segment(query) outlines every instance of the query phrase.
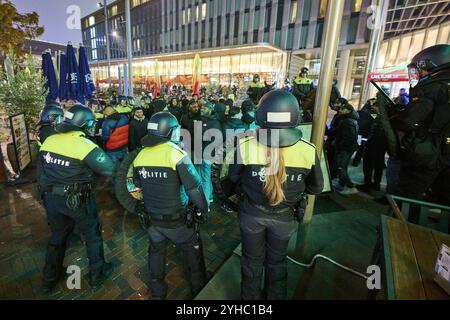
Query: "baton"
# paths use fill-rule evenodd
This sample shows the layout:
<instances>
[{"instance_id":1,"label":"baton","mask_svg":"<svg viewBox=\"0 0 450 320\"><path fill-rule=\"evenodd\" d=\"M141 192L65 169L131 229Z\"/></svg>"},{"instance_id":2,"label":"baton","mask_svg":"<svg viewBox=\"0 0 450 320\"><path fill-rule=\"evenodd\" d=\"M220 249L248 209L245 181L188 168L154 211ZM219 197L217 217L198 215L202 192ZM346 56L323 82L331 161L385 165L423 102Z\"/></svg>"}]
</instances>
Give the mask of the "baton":
<instances>
[{"instance_id":1,"label":"baton","mask_svg":"<svg viewBox=\"0 0 450 320\"><path fill-rule=\"evenodd\" d=\"M394 106L396 105L383 89L379 86L378 85L374 80L371 80L372 85L376 86L375 87L383 96L392 106Z\"/></svg>"}]
</instances>

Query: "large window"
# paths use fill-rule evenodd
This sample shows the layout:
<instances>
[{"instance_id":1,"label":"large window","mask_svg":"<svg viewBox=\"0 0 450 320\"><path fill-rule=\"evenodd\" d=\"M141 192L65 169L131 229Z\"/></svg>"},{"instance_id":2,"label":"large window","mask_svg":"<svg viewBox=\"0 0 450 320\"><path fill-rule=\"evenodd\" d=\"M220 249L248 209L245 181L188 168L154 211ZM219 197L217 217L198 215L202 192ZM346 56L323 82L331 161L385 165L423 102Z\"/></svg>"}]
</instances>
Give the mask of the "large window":
<instances>
[{"instance_id":1,"label":"large window","mask_svg":"<svg viewBox=\"0 0 450 320\"><path fill-rule=\"evenodd\" d=\"M359 12L361 11L362 1L363 0L355 0L353 11L354 12Z\"/></svg>"},{"instance_id":2,"label":"large window","mask_svg":"<svg viewBox=\"0 0 450 320\"><path fill-rule=\"evenodd\" d=\"M322 18L324 18L326 13L327 8L328 0L319 0L321 1L320 5L320 9L319 16Z\"/></svg>"},{"instance_id":3,"label":"large window","mask_svg":"<svg viewBox=\"0 0 450 320\"><path fill-rule=\"evenodd\" d=\"M297 0L292 0L291 4L290 13L290 18L289 20L291 24L296 22L296 21L298 6Z\"/></svg>"},{"instance_id":4,"label":"large window","mask_svg":"<svg viewBox=\"0 0 450 320\"><path fill-rule=\"evenodd\" d=\"M201 8L202 14L202 20L205 20L206 18L207 10L206 3L203 3L202 6L202 10Z\"/></svg>"}]
</instances>

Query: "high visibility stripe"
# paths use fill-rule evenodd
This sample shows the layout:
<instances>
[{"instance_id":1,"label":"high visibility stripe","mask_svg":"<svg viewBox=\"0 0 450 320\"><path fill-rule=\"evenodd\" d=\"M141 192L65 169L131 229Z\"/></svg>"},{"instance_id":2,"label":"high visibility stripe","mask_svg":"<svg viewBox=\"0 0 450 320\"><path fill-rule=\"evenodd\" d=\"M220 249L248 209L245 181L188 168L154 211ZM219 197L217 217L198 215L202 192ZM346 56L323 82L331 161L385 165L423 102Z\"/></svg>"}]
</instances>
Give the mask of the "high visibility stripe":
<instances>
[{"instance_id":1,"label":"high visibility stripe","mask_svg":"<svg viewBox=\"0 0 450 320\"><path fill-rule=\"evenodd\" d=\"M84 160L89 153L93 150L98 147L95 143L86 138L82 132L71 132L67 133L56 134L48 137L42 145L39 152L49 152L70 158L80 160Z\"/></svg>"},{"instance_id":2,"label":"high visibility stripe","mask_svg":"<svg viewBox=\"0 0 450 320\"><path fill-rule=\"evenodd\" d=\"M303 78L297 77L294 81L295 83L299 85L304 84L308 85L313 83L313 80L308 78Z\"/></svg>"},{"instance_id":3,"label":"high visibility stripe","mask_svg":"<svg viewBox=\"0 0 450 320\"><path fill-rule=\"evenodd\" d=\"M259 82L257 83L252 82L250 85L250 87L255 88L263 88L264 86L263 84Z\"/></svg>"},{"instance_id":4,"label":"high visibility stripe","mask_svg":"<svg viewBox=\"0 0 450 320\"><path fill-rule=\"evenodd\" d=\"M152 147L144 148L138 155L134 161L133 164L134 167L160 167L171 168L172 170L176 170L176 165L186 156L186 152L185 152L176 145L170 142L162 144Z\"/></svg>"},{"instance_id":5,"label":"high visibility stripe","mask_svg":"<svg viewBox=\"0 0 450 320\"><path fill-rule=\"evenodd\" d=\"M119 114L130 113L132 112L132 108L131 108L127 106L126 106L118 105L120 106L116 106L115 109Z\"/></svg>"},{"instance_id":6,"label":"high visibility stripe","mask_svg":"<svg viewBox=\"0 0 450 320\"><path fill-rule=\"evenodd\" d=\"M286 167L311 169L315 162L316 151L315 146L307 142L300 140L293 146L282 148L280 149L283 155L285 164ZM249 138L245 138L240 141L240 154L244 165L258 165L267 166L267 147L258 142L254 136Z\"/></svg>"}]
</instances>

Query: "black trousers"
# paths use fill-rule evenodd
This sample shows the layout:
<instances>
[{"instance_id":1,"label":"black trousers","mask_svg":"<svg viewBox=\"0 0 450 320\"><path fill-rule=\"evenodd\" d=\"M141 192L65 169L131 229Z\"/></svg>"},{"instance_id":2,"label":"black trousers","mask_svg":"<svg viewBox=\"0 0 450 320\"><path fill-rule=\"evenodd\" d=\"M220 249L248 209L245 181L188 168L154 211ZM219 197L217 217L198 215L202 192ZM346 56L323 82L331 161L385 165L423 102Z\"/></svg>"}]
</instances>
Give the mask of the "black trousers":
<instances>
[{"instance_id":1,"label":"black trousers","mask_svg":"<svg viewBox=\"0 0 450 320\"><path fill-rule=\"evenodd\" d=\"M430 188L443 171L443 169L439 170L432 170L421 168L416 168L402 165L400 173L398 190L398 194L403 197L418 200L424 200L425 196L425 192ZM419 222L420 214L420 206L411 206L409 214L409 221L416 224Z\"/></svg>"},{"instance_id":2,"label":"black trousers","mask_svg":"<svg viewBox=\"0 0 450 320\"><path fill-rule=\"evenodd\" d=\"M376 186L380 184L382 179L385 162L385 156L386 150L383 148L378 148L372 145L367 145L364 153L363 164L364 180L365 184L369 184L373 181Z\"/></svg>"},{"instance_id":3,"label":"black trousers","mask_svg":"<svg viewBox=\"0 0 450 320\"><path fill-rule=\"evenodd\" d=\"M339 184L344 187L345 186L349 188L353 188L355 186L354 185L348 174L348 167L350 163L351 159L352 156L354 152L344 151L337 151L336 153L335 164L335 168L337 172L337 176L339 179Z\"/></svg>"},{"instance_id":4,"label":"black trousers","mask_svg":"<svg viewBox=\"0 0 450 320\"><path fill-rule=\"evenodd\" d=\"M183 224L177 227L172 229L160 227L153 225L148 229L149 241L150 240L148 261L150 274L150 288L153 299L165 299L167 292L167 285L165 281L166 271L166 251L169 241L176 245L183 255L183 261L188 280L191 286L191 295L193 297L201 290L205 283L206 279L206 273L201 238L199 233Z\"/></svg>"},{"instance_id":5,"label":"black trousers","mask_svg":"<svg viewBox=\"0 0 450 320\"><path fill-rule=\"evenodd\" d=\"M261 284L264 267L265 269L265 291L269 300L281 300L286 299L287 289L287 253L289 241L297 225L292 215L288 214L281 216L270 216L261 212L249 204L245 203L240 205L239 214L239 218L242 240L242 247L241 270L242 274L241 291L241 297L245 300L257 300L261 298Z\"/></svg>"},{"instance_id":6,"label":"black trousers","mask_svg":"<svg viewBox=\"0 0 450 320\"><path fill-rule=\"evenodd\" d=\"M44 281L56 281L60 277L68 239L74 228L76 226L85 238L87 254L89 260L90 272L101 272L104 262L104 255L103 242L101 230L101 224L98 215L94 196L91 194L86 204L81 204L79 208L75 210L68 208L66 204L66 197L50 194L44 195L44 204L46 208L48 222L51 229L51 236L48 245L44 270Z\"/></svg>"}]
</instances>

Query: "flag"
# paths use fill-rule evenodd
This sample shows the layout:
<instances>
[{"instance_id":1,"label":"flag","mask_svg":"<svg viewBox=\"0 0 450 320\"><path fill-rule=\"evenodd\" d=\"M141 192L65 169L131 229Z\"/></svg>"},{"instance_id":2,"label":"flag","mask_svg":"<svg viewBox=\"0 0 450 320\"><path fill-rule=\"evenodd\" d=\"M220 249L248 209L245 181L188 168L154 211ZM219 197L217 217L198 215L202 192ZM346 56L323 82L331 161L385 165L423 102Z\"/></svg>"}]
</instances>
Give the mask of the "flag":
<instances>
[{"instance_id":1,"label":"flag","mask_svg":"<svg viewBox=\"0 0 450 320\"><path fill-rule=\"evenodd\" d=\"M159 94L161 90L161 81L159 71L159 63L157 59L154 64L155 82L153 97L156 98Z\"/></svg>"},{"instance_id":2,"label":"flag","mask_svg":"<svg viewBox=\"0 0 450 320\"><path fill-rule=\"evenodd\" d=\"M199 54L196 54L195 56L193 68L193 84L192 82L193 89L193 93L197 95L200 95L200 90L201 80L201 76L200 72L201 68L201 60Z\"/></svg>"}]
</instances>

